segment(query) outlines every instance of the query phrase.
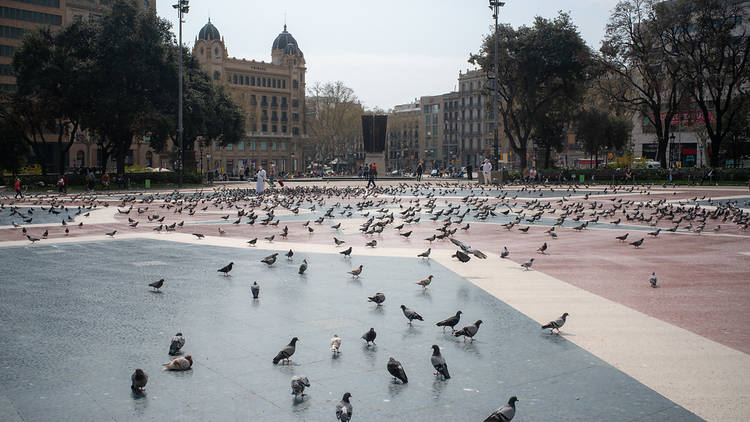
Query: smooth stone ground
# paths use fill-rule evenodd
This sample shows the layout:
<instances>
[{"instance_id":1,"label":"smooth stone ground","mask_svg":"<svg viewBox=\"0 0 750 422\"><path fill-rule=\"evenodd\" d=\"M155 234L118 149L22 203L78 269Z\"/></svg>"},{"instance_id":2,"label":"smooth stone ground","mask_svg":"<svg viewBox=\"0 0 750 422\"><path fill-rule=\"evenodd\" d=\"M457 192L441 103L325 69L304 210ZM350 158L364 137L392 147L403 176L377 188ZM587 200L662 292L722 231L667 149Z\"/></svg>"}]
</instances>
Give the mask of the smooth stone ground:
<instances>
[{"instance_id":1,"label":"smooth stone ground","mask_svg":"<svg viewBox=\"0 0 750 422\"><path fill-rule=\"evenodd\" d=\"M295 255L293 263L282 256L271 269L258 261L269 251L183 244L166 241L117 239L83 243L0 248L2 262L13 262L1 276L0 293L0 419L32 421L57 420L233 420L315 421L332 420L335 404L346 390L352 392L355 420L480 421L512 394L519 396L517 421L693 421L699 418L565 339L539 330L538 324L435 262L408 258L366 257L313 254ZM166 362L170 336L181 330L188 339L184 351L194 356L194 370L181 373L162 372L159 364ZM484 322L474 343L467 343L443 333L434 323L460 310L464 311L461 326L482 318ZM453 377L447 381L435 380L429 360L432 344L440 345ZM292 366L273 366L270 360L294 336L301 338ZM138 366L151 375L145 397L134 397L129 390L129 375ZM384 368L390 355L402 362L411 381L406 385L394 384ZM309 377L312 384L304 401L293 401L288 380L298 373ZM421 313L426 319L409 327L398 306L403 303ZM366 349L359 336L372 326L378 331L377 349ZM343 338L342 355L333 360L327 344L334 332ZM387 295L385 307L379 310L365 299L379 290ZM147 283L163 277L167 280L162 293L150 293ZM413 283L432 273L436 277L426 293ZM256 279L261 285L261 300L253 302L248 286ZM215 270L234 260L233 277L223 277ZM358 281L345 273L361 263L366 268ZM295 271L304 256L311 265L304 277ZM552 317L566 310L549 309Z\"/></svg>"}]
</instances>

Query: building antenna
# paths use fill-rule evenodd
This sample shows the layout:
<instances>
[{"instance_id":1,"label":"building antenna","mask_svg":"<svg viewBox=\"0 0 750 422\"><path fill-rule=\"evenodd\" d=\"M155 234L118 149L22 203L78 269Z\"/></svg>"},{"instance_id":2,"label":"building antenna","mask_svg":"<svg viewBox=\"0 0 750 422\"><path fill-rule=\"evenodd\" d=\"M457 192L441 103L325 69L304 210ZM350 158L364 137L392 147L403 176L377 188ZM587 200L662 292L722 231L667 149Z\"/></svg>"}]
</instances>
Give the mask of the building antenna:
<instances>
[{"instance_id":1,"label":"building antenna","mask_svg":"<svg viewBox=\"0 0 750 422\"><path fill-rule=\"evenodd\" d=\"M284 15L284 29L286 32L287 26L287 13L285 10Z\"/></svg>"}]
</instances>

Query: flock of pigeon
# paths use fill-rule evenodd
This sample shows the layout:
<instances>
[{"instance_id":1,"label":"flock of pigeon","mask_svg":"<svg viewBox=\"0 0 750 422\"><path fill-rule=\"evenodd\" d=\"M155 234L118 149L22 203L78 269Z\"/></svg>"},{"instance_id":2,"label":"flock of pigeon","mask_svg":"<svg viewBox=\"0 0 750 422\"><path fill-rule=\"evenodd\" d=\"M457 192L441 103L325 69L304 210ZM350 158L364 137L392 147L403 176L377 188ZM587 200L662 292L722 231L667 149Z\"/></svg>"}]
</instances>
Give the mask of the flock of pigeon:
<instances>
[{"instance_id":1,"label":"flock of pigeon","mask_svg":"<svg viewBox=\"0 0 750 422\"><path fill-rule=\"evenodd\" d=\"M457 230L468 231L472 226L463 220L468 216L475 221L485 221L502 216L509 221L501 227L527 234L532 226L554 217L545 233L553 241L559 237L558 227L566 227L579 232L604 219L616 227L624 221L655 227L646 235L655 239L662 232L689 231L700 234L711 219L727 226L731 221L740 230L746 230L750 224L750 214L731 201L713 203L710 198L700 198L713 207L712 211L695 203L699 198L692 198L689 203L660 200L638 201L606 196L625 192L651 195L650 187L609 187L597 193L578 193L583 187L571 186L557 199L543 198L546 191L555 192L555 187L525 186L514 190L475 188L453 183L430 183L414 185L404 184L379 187L374 191L356 187L313 186L270 189L260 196L246 189L219 189L207 192L179 193L127 194L116 199L89 194L68 196L39 195L24 201L38 207L39 211L60 215L64 236L70 235L70 227L83 227L84 222L74 223L76 216L88 217L91 211L115 203L118 216L127 215L129 229L138 230L151 222L153 231L170 232L184 229L185 222L176 215L209 216L223 210L221 219L235 226L242 224L265 226L273 232L263 238L268 243L290 236L289 223L277 231L281 214L322 213L316 220L303 222L298 229L310 237L327 220L334 233L333 244L342 248L347 241L340 238L341 221L332 224L336 219L365 218L358 230L366 237L363 247L374 248L383 245L376 238L389 227L405 239L419 230L422 217L431 221L436 230L423 240L431 245L416 257L429 260L434 242L449 241L458 248L452 257L465 264L475 259L487 259L487 254L455 238ZM192 355L180 356L186 338L178 332L171 340L168 354L174 358L162 365L167 370L183 371L193 368ZM483 322L478 320L457 330L462 313L459 309L456 314L436 323L437 327L450 328L454 336L473 341ZM447 363L438 345L433 345L430 360L435 370L434 375L443 380L451 379ZM505 405L494 411L485 421L510 421L515 415L517 397L512 396ZM353 413L350 393L346 392L336 406L336 418L341 421L350 421ZM395 382L409 383L403 364L390 356L386 368ZM294 337L272 360L273 365L289 363L296 350L298 338ZM18 204L7 205L3 202L0 207L28 224L32 222L34 207L22 212ZM296 397L305 397L304 390L312 384L306 375L291 378L291 392ZM139 368L131 375L131 389L142 394L148 381L148 374ZM25 227L12 222L32 244L49 237L49 228L36 238ZM419 313L404 305L399 305L408 324L424 320ZM558 333L569 315L564 312L560 317L540 327ZM639 249L645 241L645 237L631 241L629 232L614 238ZM438 204L439 196L448 197L466 189L472 189L457 201ZM361 336L369 347L375 347L376 331L372 327ZM331 353L341 353L342 338L335 334L330 340ZM386 299L382 292L367 298L377 306L383 306ZM270 267L276 263L279 253L272 253L260 261ZM260 299L260 286L256 280L250 287L253 299ZM430 275L415 284L426 290L434 279ZM216 270L225 276L230 276L234 262ZM348 272L355 279L362 274L364 267L360 265ZM536 258L529 258L519 266L530 271ZM148 285L158 291L166 284L163 278ZM551 244L545 242L535 251L544 256ZM338 253L349 258L354 249L349 245ZM303 260L297 272L302 275L308 268L307 260ZM505 245L498 256L507 259L511 252ZM657 287L656 273L650 273L650 287ZM246 242L251 248L259 244L256 236ZM191 234L198 239L205 239L206 234L196 231ZM218 227L218 236L226 236L228 228ZM292 260L294 253L291 249L283 255ZM111 230L106 235L114 238L119 230ZM671 227L657 227L662 222L671 222ZM718 223L711 231L726 230ZM164 222L171 213L172 224Z\"/></svg>"}]
</instances>

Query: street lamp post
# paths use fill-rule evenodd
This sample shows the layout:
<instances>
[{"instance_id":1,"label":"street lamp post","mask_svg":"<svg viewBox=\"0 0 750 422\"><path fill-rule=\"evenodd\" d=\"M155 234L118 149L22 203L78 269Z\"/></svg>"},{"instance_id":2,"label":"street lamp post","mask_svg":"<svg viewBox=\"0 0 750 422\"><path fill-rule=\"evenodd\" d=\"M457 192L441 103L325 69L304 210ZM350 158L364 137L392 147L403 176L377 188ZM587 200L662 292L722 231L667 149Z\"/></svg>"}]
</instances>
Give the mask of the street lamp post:
<instances>
[{"instance_id":1,"label":"street lamp post","mask_svg":"<svg viewBox=\"0 0 750 422\"><path fill-rule=\"evenodd\" d=\"M178 3L173 5L173 8L177 9L179 22L178 69L178 125L177 129L178 139L178 187L182 188L183 184L184 164L183 124L183 71L182 42L182 31L183 15L188 13L189 9L189 0L178 0Z\"/></svg>"},{"instance_id":2,"label":"street lamp post","mask_svg":"<svg viewBox=\"0 0 750 422\"><path fill-rule=\"evenodd\" d=\"M498 20L499 8L504 6L505 2L493 0L489 0L489 8L493 11L494 25L494 77L492 85L493 97L493 161L492 165L494 170L498 170L499 153L498 114L497 110L498 106L498 82L499 78L498 57Z\"/></svg>"}]
</instances>

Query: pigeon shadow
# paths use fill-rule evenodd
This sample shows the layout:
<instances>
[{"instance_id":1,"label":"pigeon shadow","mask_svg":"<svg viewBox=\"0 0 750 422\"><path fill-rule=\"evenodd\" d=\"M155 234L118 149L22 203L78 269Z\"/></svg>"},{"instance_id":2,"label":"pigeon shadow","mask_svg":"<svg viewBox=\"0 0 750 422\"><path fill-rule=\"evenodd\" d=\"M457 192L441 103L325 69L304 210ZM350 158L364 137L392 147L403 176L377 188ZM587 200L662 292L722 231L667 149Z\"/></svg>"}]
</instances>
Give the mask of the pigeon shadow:
<instances>
[{"instance_id":1,"label":"pigeon shadow","mask_svg":"<svg viewBox=\"0 0 750 422\"><path fill-rule=\"evenodd\" d=\"M415 327L413 324L409 324L406 331L404 333L402 337L404 338L404 339L409 337L414 336L421 334L423 328L419 327Z\"/></svg>"},{"instance_id":2,"label":"pigeon shadow","mask_svg":"<svg viewBox=\"0 0 750 422\"><path fill-rule=\"evenodd\" d=\"M153 289L149 291L153 294L159 294L163 293L159 290L153 290Z\"/></svg>"},{"instance_id":3,"label":"pigeon shadow","mask_svg":"<svg viewBox=\"0 0 750 422\"><path fill-rule=\"evenodd\" d=\"M437 376L433 375L434 379L431 387L431 391L434 395L434 399L439 399L448 384L445 381L441 376Z\"/></svg>"},{"instance_id":4,"label":"pigeon shadow","mask_svg":"<svg viewBox=\"0 0 750 422\"><path fill-rule=\"evenodd\" d=\"M429 289L422 289L422 291L416 294L419 296L423 297L429 301L430 302L432 302L432 298Z\"/></svg>"},{"instance_id":5,"label":"pigeon shadow","mask_svg":"<svg viewBox=\"0 0 750 422\"><path fill-rule=\"evenodd\" d=\"M375 307L371 309L370 313L384 315L385 313L385 311L384 306L375 306Z\"/></svg>"},{"instance_id":6,"label":"pigeon shadow","mask_svg":"<svg viewBox=\"0 0 750 422\"><path fill-rule=\"evenodd\" d=\"M388 385L388 393L389 395L392 399L397 397L397 396L401 394L408 384L404 384L400 381L396 379L392 379L390 383Z\"/></svg>"}]
</instances>

